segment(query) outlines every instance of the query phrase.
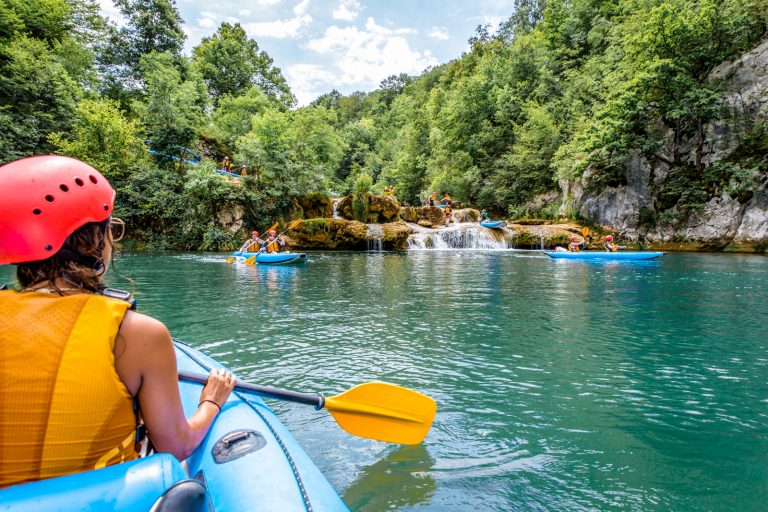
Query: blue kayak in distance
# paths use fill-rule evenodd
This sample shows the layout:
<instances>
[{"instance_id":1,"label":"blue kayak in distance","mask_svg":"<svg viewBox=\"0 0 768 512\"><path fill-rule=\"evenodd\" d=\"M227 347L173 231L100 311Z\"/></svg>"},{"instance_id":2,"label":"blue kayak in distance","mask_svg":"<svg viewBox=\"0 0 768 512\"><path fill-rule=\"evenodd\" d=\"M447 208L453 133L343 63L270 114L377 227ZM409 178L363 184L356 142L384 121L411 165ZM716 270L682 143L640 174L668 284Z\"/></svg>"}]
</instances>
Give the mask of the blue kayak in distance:
<instances>
[{"instance_id":1,"label":"blue kayak in distance","mask_svg":"<svg viewBox=\"0 0 768 512\"><path fill-rule=\"evenodd\" d=\"M562 251L555 251L551 252L546 252L547 256L557 259L586 260L646 260L659 258L665 253L661 252L620 251L618 252L594 251L573 252Z\"/></svg>"},{"instance_id":2,"label":"blue kayak in distance","mask_svg":"<svg viewBox=\"0 0 768 512\"><path fill-rule=\"evenodd\" d=\"M149 510L180 510L228 512L269 511L349 511L347 507L328 481L292 435L260 398L253 394L234 391L224 405L206 438L185 462L185 467L170 454L154 454L144 458L91 471L14 486L0 490L0 511L28 512L85 511L145 512ZM222 365L194 348L176 341L177 369L204 375ZM189 418L197 410L202 384L179 381L179 389L185 414ZM190 508L190 500L198 505Z\"/></svg>"},{"instance_id":3,"label":"blue kayak in distance","mask_svg":"<svg viewBox=\"0 0 768 512\"><path fill-rule=\"evenodd\" d=\"M507 226L507 223L504 221L496 221L486 220L488 221L484 221L480 222L480 225L487 228L495 229L499 229Z\"/></svg>"},{"instance_id":4,"label":"blue kayak in distance","mask_svg":"<svg viewBox=\"0 0 768 512\"><path fill-rule=\"evenodd\" d=\"M288 252L280 253L257 252L253 253L246 252L240 253L236 252L232 254L236 261L244 261L249 258L255 256L255 261L260 264L271 265L279 265L302 264L306 262L307 258L306 253L292 253Z\"/></svg>"}]
</instances>

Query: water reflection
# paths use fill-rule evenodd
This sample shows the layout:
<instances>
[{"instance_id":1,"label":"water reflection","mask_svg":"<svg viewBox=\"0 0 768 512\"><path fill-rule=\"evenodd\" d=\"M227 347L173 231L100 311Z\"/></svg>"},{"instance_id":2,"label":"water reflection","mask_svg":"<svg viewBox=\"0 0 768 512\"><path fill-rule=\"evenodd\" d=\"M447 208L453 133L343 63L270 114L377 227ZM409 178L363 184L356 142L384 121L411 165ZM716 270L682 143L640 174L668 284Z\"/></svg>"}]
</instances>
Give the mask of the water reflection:
<instances>
[{"instance_id":1,"label":"water reflection","mask_svg":"<svg viewBox=\"0 0 768 512\"><path fill-rule=\"evenodd\" d=\"M420 444L405 446L394 449L383 459L365 468L343 493L342 498L352 510L362 512L376 512L414 506L427 503L434 494L437 484L430 474L434 461L424 446Z\"/></svg>"}]
</instances>

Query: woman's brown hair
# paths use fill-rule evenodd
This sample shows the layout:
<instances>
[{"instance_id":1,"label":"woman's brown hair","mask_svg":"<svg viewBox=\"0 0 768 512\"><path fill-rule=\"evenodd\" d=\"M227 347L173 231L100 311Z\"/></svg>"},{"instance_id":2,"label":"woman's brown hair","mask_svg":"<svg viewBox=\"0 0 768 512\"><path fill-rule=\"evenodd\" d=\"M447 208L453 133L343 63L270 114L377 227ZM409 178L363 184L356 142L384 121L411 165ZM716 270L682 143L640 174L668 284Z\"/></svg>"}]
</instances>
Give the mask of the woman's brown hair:
<instances>
[{"instance_id":1,"label":"woman's brown hair","mask_svg":"<svg viewBox=\"0 0 768 512\"><path fill-rule=\"evenodd\" d=\"M110 224L110 218L100 222L93 222L85 224L69 236L60 250L53 256L47 259L19 264L17 268L17 278L21 288L28 288L44 282L50 283L55 290L61 291L57 286L56 281L60 278L72 286L91 292L96 292L105 287L100 278L104 272L104 266L101 258L107 243L111 243L107 234Z\"/></svg>"}]
</instances>

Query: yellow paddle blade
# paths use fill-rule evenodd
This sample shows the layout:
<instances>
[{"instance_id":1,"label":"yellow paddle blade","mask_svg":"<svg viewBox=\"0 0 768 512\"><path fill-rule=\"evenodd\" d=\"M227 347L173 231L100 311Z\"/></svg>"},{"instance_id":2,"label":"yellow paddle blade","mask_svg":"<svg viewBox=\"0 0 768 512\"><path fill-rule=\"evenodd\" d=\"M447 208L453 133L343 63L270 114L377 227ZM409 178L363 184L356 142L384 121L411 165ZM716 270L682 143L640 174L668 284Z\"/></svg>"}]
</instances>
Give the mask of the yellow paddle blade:
<instances>
[{"instance_id":1,"label":"yellow paddle blade","mask_svg":"<svg viewBox=\"0 0 768 512\"><path fill-rule=\"evenodd\" d=\"M263 232L268 234L269 231L276 229L279 223L275 222L277 223L275 223Z\"/></svg>"},{"instance_id":2,"label":"yellow paddle blade","mask_svg":"<svg viewBox=\"0 0 768 512\"><path fill-rule=\"evenodd\" d=\"M229 257L224 261L227 263L233 263L234 261L234 257Z\"/></svg>"},{"instance_id":3,"label":"yellow paddle blade","mask_svg":"<svg viewBox=\"0 0 768 512\"><path fill-rule=\"evenodd\" d=\"M402 444L418 444L425 438L431 427L436 413L436 402L431 398L418 392L392 384L373 382L359 385L339 395L325 399L324 407L332 414L341 428L353 435L381 441Z\"/></svg>"},{"instance_id":4,"label":"yellow paddle blade","mask_svg":"<svg viewBox=\"0 0 768 512\"><path fill-rule=\"evenodd\" d=\"M247 265L254 265L256 260L256 256L252 256L248 258L243 262Z\"/></svg>"},{"instance_id":5,"label":"yellow paddle blade","mask_svg":"<svg viewBox=\"0 0 768 512\"><path fill-rule=\"evenodd\" d=\"M303 219L299 219L297 220L292 222L288 224L288 225L283 232L285 232L296 227L298 225L303 221Z\"/></svg>"},{"instance_id":6,"label":"yellow paddle blade","mask_svg":"<svg viewBox=\"0 0 768 512\"><path fill-rule=\"evenodd\" d=\"M589 236L590 230L588 227L583 227L582 231L582 235L585 237Z\"/></svg>"}]
</instances>

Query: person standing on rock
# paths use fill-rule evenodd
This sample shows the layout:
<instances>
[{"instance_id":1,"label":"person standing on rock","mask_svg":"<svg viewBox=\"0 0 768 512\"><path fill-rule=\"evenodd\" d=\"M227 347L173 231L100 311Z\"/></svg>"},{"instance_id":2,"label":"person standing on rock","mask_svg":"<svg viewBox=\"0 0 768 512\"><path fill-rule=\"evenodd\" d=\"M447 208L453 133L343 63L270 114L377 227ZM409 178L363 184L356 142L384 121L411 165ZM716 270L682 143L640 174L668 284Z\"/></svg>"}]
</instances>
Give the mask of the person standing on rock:
<instances>
[{"instance_id":1,"label":"person standing on rock","mask_svg":"<svg viewBox=\"0 0 768 512\"><path fill-rule=\"evenodd\" d=\"M452 210L452 206L447 204L444 210L445 216L445 226L448 227L451 222L453 222Z\"/></svg>"},{"instance_id":2,"label":"person standing on rock","mask_svg":"<svg viewBox=\"0 0 768 512\"><path fill-rule=\"evenodd\" d=\"M431 207L435 207L437 199L437 194L436 192L432 192L431 196L429 198L429 206Z\"/></svg>"},{"instance_id":3,"label":"person standing on rock","mask_svg":"<svg viewBox=\"0 0 768 512\"><path fill-rule=\"evenodd\" d=\"M451 207L452 207L452 200L450 195L446 192L444 195L442 202L442 203L446 205L446 208Z\"/></svg>"},{"instance_id":4,"label":"person standing on rock","mask_svg":"<svg viewBox=\"0 0 768 512\"><path fill-rule=\"evenodd\" d=\"M486 210L487 209L483 209L480 216L480 222L484 222L487 221L489 216Z\"/></svg>"}]
</instances>

